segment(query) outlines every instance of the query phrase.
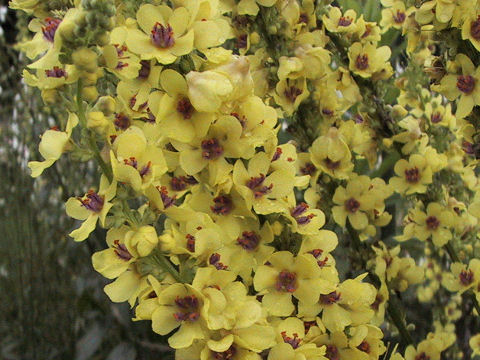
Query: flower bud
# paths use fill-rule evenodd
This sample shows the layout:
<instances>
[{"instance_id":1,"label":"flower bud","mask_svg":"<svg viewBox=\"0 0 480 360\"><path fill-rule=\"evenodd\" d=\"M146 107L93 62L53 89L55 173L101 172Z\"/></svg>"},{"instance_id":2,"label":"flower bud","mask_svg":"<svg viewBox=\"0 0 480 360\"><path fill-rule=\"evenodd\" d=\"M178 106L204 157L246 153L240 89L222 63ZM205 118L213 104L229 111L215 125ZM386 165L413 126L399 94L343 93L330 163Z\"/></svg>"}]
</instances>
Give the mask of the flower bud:
<instances>
[{"instance_id":1,"label":"flower bud","mask_svg":"<svg viewBox=\"0 0 480 360\"><path fill-rule=\"evenodd\" d=\"M97 67L97 54L93 50L86 48L81 48L77 50L72 54L73 64L80 70L92 73L96 71Z\"/></svg>"},{"instance_id":2,"label":"flower bud","mask_svg":"<svg viewBox=\"0 0 480 360\"><path fill-rule=\"evenodd\" d=\"M98 99L96 106L96 108L100 111L106 116L108 116L114 113L115 109L115 100L110 96L103 96Z\"/></svg>"},{"instance_id":3,"label":"flower bud","mask_svg":"<svg viewBox=\"0 0 480 360\"><path fill-rule=\"evenodd\" d=\"M103 113L104 112L98 111L93 111L88 114L87 123L87 127L90 128L95 129L100 132L104 132L103 131L109 124L109 122Z\"/></svg>"},{"instance_id":4,"label":"flower bud","mask_svg":"<svg viewBox=\"0 0 480 360\"><path fill-rule=\"evenodd\" d=\"M254 32L250 34L250 43L253 45L258 44L260 40L260 35L256 32Z\"/></svg>"},{"instance_id":5,"label":"flower bud","mask_svg":"<svg viewBox=\"0 0 480 360\"><path fill-rule=\"evenodd\" d=\"M130 231L126 234L125 241L129 249L136 249L140 257L144 257L150 254L155 247L157 246L158 242L158 237L155 228L151 226L143 226L135 231Z\"/></svg>"},{"instance_id":6,"label":"flower bud","mask_svg":"<svg viewBox=\"0 0 480 360\"><path fill-rule=\"evenodd\" d=\"M45 104L52 105L59 101L58 93L56 89L44 89L46 90L42 90L41 94L42 100L43 100Z\"/></svg>"},{"instance_id":7,"label":"flower bud","mask_svg":"<svg viewBox=\"0 0 480 360\"><path fill-rule=\"evenodd\" d=\"M94 86L87 86L82 89L82 95L83 99L89 102L91 102L95 101L98 97L98 91L96 87Z\"/></svg>"},{"instance_id":8,"label":"flower bud","mask_svg":"<svg viewBox=\"0 0 480 360\"><path fill-rule=\"evenodd\" d=\"M104 33L97 34L95 38L96 43L100 46L105 46L109 44L110 40L110 36L108 33L104 32Z\"/></svg>"}]
</instances>

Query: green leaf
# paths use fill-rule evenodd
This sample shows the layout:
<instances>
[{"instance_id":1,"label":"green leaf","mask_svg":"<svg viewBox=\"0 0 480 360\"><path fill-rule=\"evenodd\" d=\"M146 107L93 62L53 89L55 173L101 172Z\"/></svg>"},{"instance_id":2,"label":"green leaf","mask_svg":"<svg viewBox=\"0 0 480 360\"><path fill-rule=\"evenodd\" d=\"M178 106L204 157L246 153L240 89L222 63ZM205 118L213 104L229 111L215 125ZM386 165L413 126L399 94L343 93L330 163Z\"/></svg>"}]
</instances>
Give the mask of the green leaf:
<instances>
[{"instance_id":1,"label":"green leaf","mask_svg":"<svg viewBox=\"0 0 480 360\"><path fill-rule=\"evenodd\" d=\"M362 8L362 6L359 1L355 0L338 0L338 2L343 11L350 9L351 9L355 10L357 14L361 14L363 13Z\"/></svg>"},{"instance_id":2,"label":"green leaf","mask_svg":"<svg viewBox=\"0 0 480 360\"><path fill-rule=\"evenodd\" d=\"M368 21L380 21L381 7L379 3L379 0L366 0L364 7L364 18Z\"/></svg>"}]
</instances>

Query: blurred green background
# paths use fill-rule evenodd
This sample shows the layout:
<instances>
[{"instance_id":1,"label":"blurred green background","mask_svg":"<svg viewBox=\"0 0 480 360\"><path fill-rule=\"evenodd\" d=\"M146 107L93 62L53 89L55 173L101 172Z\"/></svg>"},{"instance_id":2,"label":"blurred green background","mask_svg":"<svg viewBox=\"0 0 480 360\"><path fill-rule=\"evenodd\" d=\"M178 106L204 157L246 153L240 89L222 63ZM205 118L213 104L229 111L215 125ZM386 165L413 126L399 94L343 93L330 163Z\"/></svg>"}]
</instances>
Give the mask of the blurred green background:
<instances>
[{"instance_id":1,"label":"blurred green background","mask_svg":"<svg viewBox=\"0 0 480 360\"><path fill-rule=\"evenodd\" d=\"M105 248L103 231L98 229L86 242L76 243L67 236L75 224L65 215L63 202L70 196L84 193L97 177L94 167L78 163L71 165L64 158L36 180L30 178L27 164L28 160L40 160L38 145L42 132L56 124L57 113L43 107L38 91L25 87L20 74L28 61L15 50L15 43L26 35L28 19L21 14L7 9L8 0L1 0L0 5L0 360L30 359L68 359L81 360L94 359L121 360L144 359L168 359L173 357L163 338L151 332L150 322L131 322L132 312L127 304L113 304L102 291L106 280L92 269L91 256L95 251Z\"/></svg>"}]
</instances>

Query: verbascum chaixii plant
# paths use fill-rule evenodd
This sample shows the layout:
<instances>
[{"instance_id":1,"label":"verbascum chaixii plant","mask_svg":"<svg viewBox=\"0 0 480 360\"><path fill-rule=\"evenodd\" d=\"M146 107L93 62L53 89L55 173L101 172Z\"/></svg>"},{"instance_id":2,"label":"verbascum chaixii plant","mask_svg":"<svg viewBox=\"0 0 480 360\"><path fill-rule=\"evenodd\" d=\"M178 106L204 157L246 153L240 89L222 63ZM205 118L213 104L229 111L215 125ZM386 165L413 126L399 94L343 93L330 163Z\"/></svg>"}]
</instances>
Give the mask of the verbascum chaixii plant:
<instances>
[{"instance_id":1,"label":"verbascum chaixii plant","mask_svg":"<svg viewBox=\"0 0 480 360\"><path fill-rule=\"evenodd\" d=\"M27 1L13 0L9 6L30 15L31 37L17 45L32 62L22 73L27 85L40 89L45 106L61 108L65 117L43 134L38 150L44 160L29 162L33 177L39 176L64 155L74 163L91 161L99 168L98 184L86 184L85 194L73 194L66 204L66 213L80 222L70 235L76 241L84 241L98 226L106 229L106 248L93 254L93 267L111 282L103 290L113 302L129 302L133 321L151 321L153 331L166 337L177 359L360 360L418 360L465 359L480 353L480 252L477 234L480 227L478 163L480 156L480 72L480 3L476 0L384 0L380 1L278 0L124 0Z\"/></svg>"}]
</instances>

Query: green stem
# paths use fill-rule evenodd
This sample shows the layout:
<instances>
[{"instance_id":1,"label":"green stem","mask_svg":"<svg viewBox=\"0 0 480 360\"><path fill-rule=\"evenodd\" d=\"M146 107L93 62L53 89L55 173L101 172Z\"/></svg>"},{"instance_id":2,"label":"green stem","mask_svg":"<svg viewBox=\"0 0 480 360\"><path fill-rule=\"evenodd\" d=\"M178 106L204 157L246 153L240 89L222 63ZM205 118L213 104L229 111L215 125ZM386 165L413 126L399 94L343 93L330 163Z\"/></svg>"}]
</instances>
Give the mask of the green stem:
<instances>
[{"instance_id":1,"label":"green stem","mask_svg":"<svg viewBox=\"0 0 480 360\"><path fill-rule=\"evenodd\" d=\"M154 256L157 261L157 262L162 269L172 275L173 278L178 282L182 283L184 282L178 271L175 268L171 262L162 254L159 253Z\"/></svg>"},{"instance_id":2,"label":"green stem","mask_svg":"<svg viewBox=\"0 0 480 360\"><path fill-rule=\"evenodd\" d=\"M122 209L123 213L125 216L128 223L134 228L138 228L139 226L138 222L137 221L134 216L132 216L131 210L129 205L128 204L127 200L123 200L122 203Z\"/></svg>"},{"instance_id":3,"label":"green stem","mask_svg":"<svg viewBox=\"0 0 480 360\"><path fill-rule=\"evenodd\" d=\"M97 143L95 139L95 135L92 131L88 138L88 143L90 148L93 152L94 157L101 169L103 173L107 178L111 182L113 178L112 170L105 162L101 156ZM79 120L82 128L87 129L87 122L84 108L83 104L82 93L82 81L81 78L78 82L76 98Z\"/></svg>"},{"instance_id":4,"label":"green stem","mask_svg":"<svg viewBox=\"0 0 480 360\"><path fill-rule=\"evenodd\" d=\"M393 297L390 293L390 298L388 303L387 312L390 317L398 330L403 342L409 345L413 343L413 340L405 325L405 323L402 317L401 313L399 309L399 302L395 294Z\"/></svg>"},{"instance_id":5,"label":"green stem","mask_svg":"<svg viewBox=\"0 0 480 360\"><path fill-rule=\"evenodd\" d=\"M390 294L390 298L388 304L387 311L389 315L395 326L398 330L403 342L407 344L412 344L413 340L407 329L405 324L402 318L400 310L400 303L395 295ZM352 244L357 253L365 253L367 248L364 243L362 243L355 229L351 225L347 220L346 227L352 240ZM380 280L377 275L367 270L369 277L373 283L375 283L380 287ZM363 267L366 268L366 262L362 256Z\"/></svg>"},{"instance_id":6,"label":"green stem","mask_svg":"<svg viewBox=\"0 0 480 360\"><path fill-rule=\"evenodd\" d=\"M448 243L444 245L444 249L446 250L450 257L453 262L461 262L459 258L450 242L446 242Z\"/></svg>"}]
</instances>

